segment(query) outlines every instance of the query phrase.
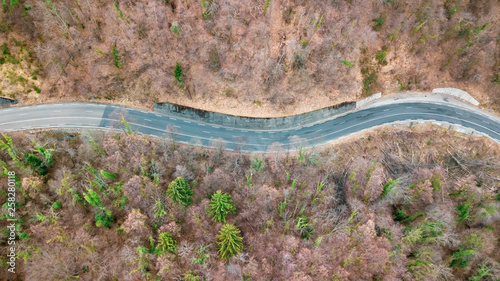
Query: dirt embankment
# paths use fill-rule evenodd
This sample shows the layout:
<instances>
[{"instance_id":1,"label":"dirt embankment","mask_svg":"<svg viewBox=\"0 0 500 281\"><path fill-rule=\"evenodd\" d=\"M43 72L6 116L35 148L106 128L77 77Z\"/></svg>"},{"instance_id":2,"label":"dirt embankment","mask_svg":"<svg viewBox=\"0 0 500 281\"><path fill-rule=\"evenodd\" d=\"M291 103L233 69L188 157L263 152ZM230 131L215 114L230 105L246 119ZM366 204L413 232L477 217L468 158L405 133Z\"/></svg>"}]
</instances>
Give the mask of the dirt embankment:
<instances>
[{"instance_id":1,"label":"dirt embankment","mask_svg":"<svg viewBox=\"0 0 500 281\"><path fill-rule=\"evenodd\" d=\"M347 101L356 100L375 92L393 93L398 91L415 90L427 91L436 87L455 87L468 91L485 106L500 110L500 23L500 2L487 0L473 1L401 1L395 0L373 1L251 1L217 0L190 1L184 0L146 1L81 1L67 0L47 2L27 0L11 7L7 4L0 13L1 76L0 87L1 95L18 99L21 104L45 102L98 100L151 109L153 102L172 102L207 110L239 115L268 117L296 114ZM175 77L176 62L180 66Z\"/></svg>"}]
</instances>

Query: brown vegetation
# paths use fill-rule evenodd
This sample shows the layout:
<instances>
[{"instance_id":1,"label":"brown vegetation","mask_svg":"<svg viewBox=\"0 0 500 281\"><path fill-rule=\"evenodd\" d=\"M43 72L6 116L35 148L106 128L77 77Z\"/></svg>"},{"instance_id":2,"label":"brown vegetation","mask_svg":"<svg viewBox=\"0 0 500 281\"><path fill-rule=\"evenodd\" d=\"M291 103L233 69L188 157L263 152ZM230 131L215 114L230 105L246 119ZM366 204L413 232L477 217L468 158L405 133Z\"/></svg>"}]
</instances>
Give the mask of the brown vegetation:
<instances>
[{"instance_id":1,"label":"brown vegetation","mask_svg":"<svg viewBox=\"0 0 500 281\"><path fill-rule=\"evenodd\" d=\"M261 155L248 155L177 145L133 134L95 133L70 134L61 132L12 133L16 161L4 150L0 152L0 166L16 171L21 183L17 194L19 226L17 278L29 280L64 280L78 277L82 280L153 280L159 275L165 280L224 280L416 280L462 280L483 274L483 281L500 279L498 242L500 237L499 202L500 150L497 144L489 140L457 135L441 128L426 125L412 129L379 129L362 134L355 140L347 140L299 155L289 153ZM243 238L243 251L227 260L219 258L216 236L223 224L214 222L208 213L209 201L218 189L232 197L237 212L226 215L227 223L236 225ZM45 176L24 161L23 154L35 146L30 139L53 150L53 163ZM187 207L174 203L166 193L168 186L176 177L186 177L193 192L193 203ZM0 250L6 253L6 231L0 234ZM99 215L103 208L112 212L110 221ZM87 200L91 190L95 191L99 202ZM3 275L2 280L14 279L14 275ZM6 203L6 197L0 194L0 203ZM169 240L159 241L164 232ZM5 219L0 222L3 230L7 223ZM62 208L55 207L54 202L61 202ZM22 240L21 231L30 237ZM4 256L2 274L6 274Z\"/></svg>"},{"instance_id":2,"label":"brown vegetation","mask_svg":"<svg viewBox=\"0 0 500 281\"><path fill-rule=\"evenodd\" d=\"M407 1L395 0L365 1L300 1L170 0L136 1L67 0L49 1L20 0L19 4L0 10L0 43L10 49L9 54L2 54L0 90L2 95L16 98L23 104L54 101L81 101L96 100L150 108L153 102L168 101L203 109L250 116L274 116L304 112L345 101L351 101L378 91L389 93L410 90L427 90L444 86L460 88L469 92L484 105L500 109L500 47L500 2L492 0L468 1L446 0ZM174 78L174 69L178 62L183 74Z\"/></svg>"}]
</instances>

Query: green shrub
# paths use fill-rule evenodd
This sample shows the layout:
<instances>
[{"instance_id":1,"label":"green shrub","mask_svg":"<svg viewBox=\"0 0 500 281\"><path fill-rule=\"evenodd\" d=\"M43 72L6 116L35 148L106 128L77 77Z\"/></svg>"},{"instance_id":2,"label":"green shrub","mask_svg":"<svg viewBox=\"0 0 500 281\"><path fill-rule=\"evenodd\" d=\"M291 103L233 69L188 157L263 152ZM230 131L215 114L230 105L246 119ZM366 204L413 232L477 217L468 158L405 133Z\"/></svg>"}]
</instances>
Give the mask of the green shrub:
<instances>
[{"instance_id":1,"label":"green shrub","mask_svg":"<svg viewBox=\"0 0 500 281\"><path fill-rule=\"evenodd\" d=\"M219 189L215 194L213 194L212 198L209 204L209 215L213 216L213 221L218 222L226 222L226 215L230 213L235 213L236 209L230 195L226 193L222 193Z\"/></svg>"},{"instance_id":2,"label":"green shrub","mask_svg":"<svg viewBox=\"0 0 500 281\"><path fill-rule=\"evenodd\" d=\"M486 223L491 221L491 220L498 212L497 208L495 204L484 204L480 207L479 207L474 220L476 222Z\"/></svg>"},{"instance_id":3,"label":"green shrub","mask_svg":"<svg viewBox=\"0 0 500 281\"><path fill-rule=\"evenodd\" d=\"M470 215L470 213L472 206L469 201L468 199L467 201L457 206L457 210L459 218L458 218L457 222L460 223L468 219Z\"/></svg>"},{"instance_id":4,"label":"green shrub","mask_svg":"<svg viewBox=\"0 0 500 281\"><path fill-rule=\"evenodd\" d=\"M252 160L251 167L255 168L258 171L256 172L261 172L265 166L265 158L260 159L256 157Z\"/></svg>"},{"instance_id":5,"label":"green shrub","mask_svg":"<svg viewBox=\"0 0 500 281\"><path fill-rule=\"evenodd\" d=\"M443 235L444 231L444 225L441 221L430 222L426 220L417 227L422 230L422 237L423 241L433 240L433 239L442 235Z\"/></svg>"},{"instance_id":6,"label":"green shrub","mask_svg":"<svg viewBox=\"0 0 500 281\"><path fill-rule=\"evenodd\" d=\"M199 281L203 280L202 278L197 275L193 274L192 272L188 272L183 275L184 278L182 279L185 281Z\"/></svg>"},{"instance_id":7,"label":"green shrub","mask_svg":"<svg viewBox=\"0 0 500 281\"><path fill-rule=\"evenodd\" d=\"M153 209L155 213L154 214L154 218L162 217L167 214L164 208L164 205L161 198L155 200L155 205L154 203Z\"/></svg>"},{"instance_id":8,"label":"green shrub","mask_svg":"<svg viewBox=\"0 0 500 281\"><path fill-rule=\"evenodd\" d=\"M104 170L100 170L100 173L102 176L111 180L115 180L116 179L116 175L108 172Z\"/></svg>"},{"instance_id":9,"label":"green shrub","mask_svg":"<svg viewBox=\"0 0 500 281\"><path fill-rule=\"evenodd\" d=\"M361 72L364 78L362 82L363 82L362 94L365 96L371 95L373 90L373 88L376 84L377 80L376 73L375 71L369 68L362 68Z\"/></svg>"},{"instance_id":10,"label":"green shrub","mask_svg":"<svg viewBox=\"0 0 500 281\"><path fill-rule=\"evenodd\" d=\"M37 149L32 149L33 152L37 152L41 157L42 155L42 160L46 165L47 166L53 166L53 155L55 150L53 149L47 149L46 150L45 145L42 145L38 144L35 140L32 140L36 148Z\"/></svg>"},{"instance_id":11,"label":"green shrub","mask_svg":"<svg viewBox=\"0 0 500 281\"><path fill-rule=\"evenodd\" d=\"M354 66L354 63L348 61L342 60L338 60L343 64L349 66L349 67Z\"/></svg>"},{"instance_id":12,"label":"green shrub","mask_svg":"<svg viewBox=\"0 0 500 281\"><path fill-rule=\"evenodd\" d=\"M455 6L447 8L448 18L450 18L456 13L457 9L457 8L458 7Z\"/></svg>"},{"instance_id":13,"label":"green shrub","mask_svg":"<svg viewBox=\"0 0 500 281\"><path fill-rule=\"evenodd\" d=\"M95 213L95 223L97 227L104 226L108 228L110 228L111 223L115 220L114 219L112 215L111 210L108 210L103 208Z\"/></svg>"},{"instance_id":14,"label":"green shrub","mask_svg":"<svg viewBox=\"0 0 500 281\"><path fill-rule=\"evenodd\" d=\"M382 192L379 198L382 199L383 199L390 193L394 190L399 183L399 179L394 180L391 178L390 177L386 184L384 184Z\"/></svg>"},{"instance_id":15,"label":"green shrub","mask_svg":"<svg viewBox=\"0 0 500 281\"><path fill-rule=\"evenodd\" d=\"M187 207L191 204L192 200L193 191L191 189L187 180L182 177L177 177L176 179L169 184L167 191L167 195L175 202L183 206L183 207Z\"/></svg>"},{"instance_id":16,"label":"green shrub","mask_svg":"<svg viewBox=\"0 0 500 281\"><path fill-rule=\"evenodd\" d=\"M54 202L52 205L52 209L60 209L62 206L63 205L59 202Z\"/></svg>"},{"instance_id":17,"label":"green shrub","mask_svg":"<svg viewBox=\"0 0 500 281\"><path fill-rule=\"evenodd\" d=\"M0 150L6 150L9 155L17 167L21 169L25 169L23 164L19 159L18 155L17 154L17 150L12 141L11 137L5 134L2 134L4 140L0 140Z\"/></svg>"},{"instance_id":18,"label":"green shrub","mask_svg":"<svg viewBox=\"0 0 500 281\"><path fill-rule=\"evenodd\" d=\"M10 50L6 43L3 43L0 49L1 49L2 55L7 56L11 55Z\"/></svg>"},{"instance_id":19,"label":"green shrub","mask_svg":"<svg viewBox=\"0 0 500 281\"><path fill-rule=\"evenodd\" d=\"M413 34L418 33L416 32L420 31L421 28L426 24L428 20L426 20L423 22L413 30Z\"/></svg>"},{"instance_id":20,"label":"green shrub","mask_svg":"<svg viewBox=\"0 0 500 281\"><path fill-rule=\"evenodd\" d=\"M385 18L381 16L378 18L373 20L375 24L374 23L373 30L376 31L380 31L385 21Z\"/></svg>"},{"instance_id":21,"label":"green shrub","mask_svg":"<svg viewBox=\"0 0 500 281\"><path fill-rule=\"evenodd\" d=\"M183 89L183 82L184 82L182 69L181 68L178 62L177 61L176 66L174 71L174 75L175 79L178 83L179 88Z\"/></svg>"},{"instance_id":22,"label":"green shrub","mask_svg":"<svg viewBox=\"0 0 500 281\"><path fill-rule=\"evenodd\" d=\"M431 185L433 189L434 190L438 191L442 189L442 181L441 174L439 173L435 173L431 178Z\"/></svg>"},{"instance_id":23,"label":"green shrub","mask_svg":"<svg viewBox=\"0 0 500 281\"><path fill-rule=\"evenodd\" d=\"M92 207L96 208L101 209L104 207L100 199L98 194L94 190L87 188L88 193L83 193L84 198Z\"/></svg>"},{"instance_id":24,"label":"green shrub","mask_svg":"<svg viewBox=\"0 0 500 281\"><path fill-rule=\"evenodd\" d=\"M119 17L123 20L124 20L128 23L130 23L130 21L124 17L123 13L119 7L118 3L117 2L113 2L113 4L115 8L119 15Z\"/></svg>"},{"instance_id":25,"label":"green shrub","mask_svg":"<svg viewBox=\"0 0 500 281\"><path fill-rule=\"evenodd\" d=\"M243 246L242 242L243 238L239 235L240 231L237 227L232 224L225 224L221 229L216 237L220 240L217 242L219 255L221 259L222 258L228 260L233 256L243 251Z\"/></svg>"},{"instance_id":26,"label":"green shrub","mask_svg":"<svg viewBox=\"0 0 500 281\"><path fill-rule=\"evenodd\" d=\"M431 268L432 264L430 261L422 259L414 259L416 260L411 260L407 265L408 271L418 280L423 280L426 278L422 278L427 276L432 273L432 269Z\"/></svg>"},{"instance_id":27,"label":"green shrub","mask_svg":"<svg viewBox=\"0 0 500 281\"><path fill-rule=\"evenodd\" d=\"M202 10L202 16L204 20L208 20L212 18L213 14L211 11L210 7L213 3L213 0L201 0Z\"/></svg>"},{"instance_id":28,"label":"green shrub","mask_svg":"<svg viewBox=\"0 0 500 281\"><path fill-rule=\"evenodd\" d=\"M322 15L319 20L315 27L314 32L316 32L319 28L323 18L323 15Z\"/></svg>"},{"instance_id":29,"label":"green shrub","mask_svg":"<svg viewBox=\"0 0 500 281\"><path fill-rule=\"evenodd\" d=\"M492 276L493 276L491 272L492 270L493 272L493 268L489 263L485 263L478 269L478 273L474 276L468 279L468 281L477 281L482 280L483 277Z\"/></svg>"},{"instance_id":30,"label":"green shrub","mask_svg":"<svg viewBox=\"0 0 500 281\"><path fill-rule=\"evenodd\" d=\"M3 0L2 2L2 6L3 8L7 7L7 3L9 2L9 6L8 4L9 10L11 10L12 12L13 7L19 3L19 0Z\"/></svg>"},{"instance_id":31,"label":"green shrub","mask_svg":"<svg viewBox=\"0 0 500 281\"><path fill-rule=\"evenodd\" d=\"M19 234L19 238L23 240L27 240L31 237L25 232L23 232Z\"/></svg>"},{"instance_id":32,"label":"green shrub","mask_svg":"<svg viewBox=\"0 0 500 281\"><path fill-rule=\"evenodd\" d=\"M117 68L121 68L122 64L121 60L121 56L118 50L117 51L115 44L112 48L112 52L111 54L114 64Z\"/></svg>"},{"instance_id":33,"label":"green shrub","mask_svg":"<svg viewBox=\"0 0 500 281\"><path fill-rule=\"evenodd\" d=\"M498 72L497 75L497 79L494 81L495 83L500 85L500 72Z\"/></svg>"},{"instance_id":34,"label":"green shrub","mask_svg":"<svg viewBox=\"0 0 500 281\"><path fill-rule=\"evenodd\" d=\"M293 68L299 70L297 69L302 69L304 66L304 61L303 57L299 54L295 54L294 59L294 61L292 65Z\"/></svg>"},{"instance_id":35,"label":"green shrub","mask_svg":"<svg viewBox=\"0 0 500 281\"><path fill-rule=\"evenodd\" d=\"M112 202L112 205L117 208L125 208L126 205L129 200L128 197L124 196L122 196Z\"/></svg>"},{"instance_id":36,"label":"green shrub","mask_svg":"<svg viewBox=\"0 0 500 281\"><path fill-rule=\"evenodd\" d=\"M178 22L177 21L173 21L175 22L172 22L171 27L171 31L176 35L178 35L180 32L180 27Z\"/></svg>"},{"instance_id":37,"label":"green shrub","mask_svg":"<svg viewBox=\"0 0 500 281\"><path fill-rule=\"evenodd\" d=\"M478 252L482 250L484 246L484 240L476 234L474 233L464 237L465 242L462 244L463 248L465 248L470 249L474 251L478 251Z\"/></svg>"},{"instance_id":38,"label":"green shrub","mask_svg":"<svg viewBox=\"0 0 500 281\"><path fill-rule=\"evenodd\" d=\"M210 254L205 252L206 250L210 245L206 245L208 246L202 246L198 248L196 252L197 252L196 256L193 259L191 263L194 264L204 264L206 261L210 256Z\"/></svg>"},{"instance_id":39,"label":"green shrub","mask_svg":"<svg viewBox=\"0 0 500 281\"><path fill-rule=\"evenodd\" d=\"M301 215L303 216L299 217L296 227L297 230L299 230L301 237L308 240L310 239L314 231L314 230L308 219L305 215Z\"/></svg>"},{"instance_id":40,"label":"green shrub","mask_svg":"<svg viewBox=\"0 0 500 281\"><path fill-rule=\"evenodd\" d=\"M268 9L270 4L270 0L267 0L264 6L264 15L266 15L267 9Z\"/></svg>"},{"instance_id":41,"label":"green shrub","mask_svg":"<svg viewBox=\"0 0 500 281\"><path fill-rule=\"evenodd\" d=\"M423 216L426 214L422 212L416 212L414 215L407 217L402 221L405 222L410 222L421 216Z\"/></svg>"},{"instance_id":42,"label":"green shrub","mask_svg":"<svg viewBox=\"0 0 500 281\"><path fill-rule=\"evenodd\" d=\"M462 268L464 268L468 266L468 264L472 261L472 257L476 254L473 250L467 249L460 249L457 251L453 252L452 257L453 258L450 267L454 267L456 266Z\"/></svg>"},{"instance_id":43,"label":"green shrub","mask_svg":"<svg viewBox=\"0 0 500 281\"><path fill-rule=\"evenodd\" d=\"M164 233L159 234L158 243L159 245L159 249L164 253L167 251L173 253L177 252L176 251L177 245L177 241L173 238L171 233L167 232L162 232Z\"/></svg>"},{"instance_id":44,"label":"green shrub","mask_svg":"<svg viewBox=\"0 0 500 281\"><path fill-rule=\"evenodd\" d=\"M397 209L395 212L394 216L396 221L400 221L400 222L404 221L407 217L407 216L404 210L401 209Z\"/></svg>"},{"instance_id":45,"label":"green shrub","mask_svg":"<svg viewBox=\"0 0 500 281\"><path fill-rule=\"evenodd\" d=\"M182 75L182 70L178 62L177 61L176 66L174 72L174 76L177 82L182 82L182 78L184 77L182 77L183 73Z\"/></svg>"},{"instance_id":46,"label":"green shrub","mask_svg":"<svg viewBox=\"0 0 500 281\"><path fill-rule=\"evenodd\" d=\"M48 169L46 165L43 161L39 159L33 154L29 153L25 153L24 155L26 162L31 169L33 171L37 174L43 176L47 175L48 173Z\"/></svg>"},{"instance_id":47,"label":"green shrub","mask_svg":"<svg viewBox=\"0 0 500 281\"><path fill-rule=\"evenodd\" d=\"M378 62L378 63L383 65L387 65L388 61L387 63L386 56L386 52L382 50L376 53L376 59Z\"/></svg>"}]
</instances>

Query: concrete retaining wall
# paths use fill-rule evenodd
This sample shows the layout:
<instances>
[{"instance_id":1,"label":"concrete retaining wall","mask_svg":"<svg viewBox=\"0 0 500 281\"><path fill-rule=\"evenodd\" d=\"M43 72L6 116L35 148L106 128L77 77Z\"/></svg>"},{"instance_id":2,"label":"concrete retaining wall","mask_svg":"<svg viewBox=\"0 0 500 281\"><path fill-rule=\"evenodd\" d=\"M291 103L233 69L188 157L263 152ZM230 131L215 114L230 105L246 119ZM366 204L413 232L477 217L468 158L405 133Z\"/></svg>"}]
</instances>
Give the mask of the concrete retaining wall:
<instances>
[{"instance_id":1,"label":"concrete retaining wall","mask_svg":"<svg viewBox=\"0 0 500 281\"><path fill-rule=\"evenodd\" d=\"M356 103L356 107L360 107L374 100L381 98L382 94L381 92L374 94L364 99L357 102Z\"/></svg>"},{"instance_id":2,"label":"concrete retaining wall","mask_svg":"<svg viewBox=\"0 0 500 281\"><path fill-rule=\"evenodd\" d=\"M19 103L17 101L17 100L6 98L0 97L0 105L10 105Z\"/></svg>"},{"instance_id":3,"label":"concrete retaining wall","mask_svg":"<svg viewBox=\"0 0 500 281\"><path fill-rule=\"evenodd\" d=\"M264 118L244 117L211 112L197 109L180 105L168 103L157 103L153 106L155 112L175 117L180 117L197 121L223 126L238 128L261 130L263 129L268 130L286 129L306 125L323 120L328 119L356 108L356 102L346 102L337 105L302 114L290 116L274 118Z\"/></svg>"},{"instance_id":4,"label":"concrete retaining wall","mask_svg":"<svg viewBox=\"0 0 500 281\"><path fill-rule=\"evenodd\" d=\"M432 93L446 94L455 96L472 104L478 107L479 103L479 102L472 97L471 95L464 91L459 89L453 88L435 88L437 89L433 89Z\"/></svg>"}]
</instances>

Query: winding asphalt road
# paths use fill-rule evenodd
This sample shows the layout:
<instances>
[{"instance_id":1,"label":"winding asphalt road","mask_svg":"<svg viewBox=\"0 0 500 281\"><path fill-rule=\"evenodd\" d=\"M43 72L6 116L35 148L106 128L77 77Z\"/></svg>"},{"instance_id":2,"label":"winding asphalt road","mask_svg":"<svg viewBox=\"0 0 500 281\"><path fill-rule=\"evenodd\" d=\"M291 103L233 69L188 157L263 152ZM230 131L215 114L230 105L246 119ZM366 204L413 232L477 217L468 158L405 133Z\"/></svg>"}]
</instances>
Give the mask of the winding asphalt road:
<instances>
[{"instance_id":1,"label":"winding asphalt road","mask_svg":"<svg viewBox=\"0 0 500 281\"><path fill-rule=\"evenodd\" d=\"M281 130L251 130L223 127L191 120L176 118L148 111L106 104L90 103L58 103L0 109L0 132L7 132L32 129L62 127L79 127L123 129L121 122L123 116L130 125L132 130L142 134L166 138L173 137L177 142L207 146L214 146L214 139L222 140L226 149L249 152L262 152L269 151L270 146L275 142L279 142L283 149L296 149L299 145L308 146L314 146L328 143L334 140L359 131L393 122L409 120L431 120L450 123L473 129L495 140L500 143L500 122L495 118L491 118L486 114L481 114L453 106L440 103L406 102L379 106L353 111L337 118L296 128Z\"/></svg>"}]
</instances>

